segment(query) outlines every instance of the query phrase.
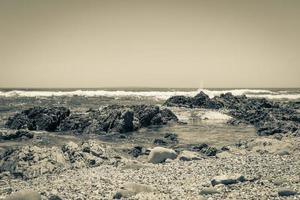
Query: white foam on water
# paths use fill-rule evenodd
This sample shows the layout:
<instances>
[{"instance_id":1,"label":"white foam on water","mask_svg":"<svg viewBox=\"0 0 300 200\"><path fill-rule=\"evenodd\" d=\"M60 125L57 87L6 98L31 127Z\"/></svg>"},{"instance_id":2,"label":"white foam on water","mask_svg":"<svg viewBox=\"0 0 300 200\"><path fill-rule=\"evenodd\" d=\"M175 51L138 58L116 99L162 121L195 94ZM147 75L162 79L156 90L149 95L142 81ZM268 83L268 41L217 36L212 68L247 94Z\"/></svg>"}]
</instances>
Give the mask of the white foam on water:
<instances>
[{"instance_id":1,"label":"white foam on water","mask_svg":"<svg viewBox=\"0 0 300 200\"><path fill-rule=\"evenodd\" d=\"M300 94L286 94L282 92L274 92L269 90L249 89L243 89L221 90L216 90L201 89L193 91L127 91L121 90L117 91L103 90L85 90L63 91L35 91L21 90L5 91L0 91L0 96L5 97L40 97L63 96L75 96L94 97L101 96L118 98L121 97L148 97L153 98L159 100L165 100L173 96L179 95L188 96L194 96L202 91L206 94L211 98L215 96L229 92L235 95L245 95L249 97L256 97L263 98L261 97L272 99L300 99Z\"/></svg>"}]
</instances>

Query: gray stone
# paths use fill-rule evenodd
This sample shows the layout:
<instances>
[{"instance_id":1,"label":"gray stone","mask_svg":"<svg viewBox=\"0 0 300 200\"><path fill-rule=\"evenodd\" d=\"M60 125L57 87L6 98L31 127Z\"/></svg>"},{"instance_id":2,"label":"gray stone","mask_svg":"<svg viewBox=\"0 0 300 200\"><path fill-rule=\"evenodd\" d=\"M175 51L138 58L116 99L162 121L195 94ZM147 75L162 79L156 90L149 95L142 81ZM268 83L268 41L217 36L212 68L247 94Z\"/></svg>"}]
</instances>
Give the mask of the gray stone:
<instances>
[{"instance_id":1,"label":"gray stone","mask_svg":"<svg viewBox=\"0 0 300 200\"><path fill-rule=\"evenodd\" d=\"M211 180L211 184L214 186L220 184L227 185L231 184L235 184L239 182L244 182L246 180L243 175L237 174L229 174L227 175L223 175L215 177Z\"/></svg>"},{"instance_id":2,"label":"gray stone","mask_svg":"<svg viewBox=\"0 0 300 200\"><path fill-rule=\"evenodd\" d=\"M152 149L148 157L148 162L155 164L164 162L167 159L175 159L177 156L176 152L174 150L161 147L156 147Z\"/></svg>"},{"instance_id":3,"label":"gray stone","mask_svg":"<svg viewBox=\"0 0 300 200\"><path fill-rule=\"evenodd\" d=\"M278 191L278 195L281 196L292 196L298 194L296 191L289 189L281 189Z\"/></svg>"},{"instance_id":4,"label":"gray stone","mask_svg":"<svg viewBox=\"0 0 300 200\"><path fill-rule=\"evenodd\" d=\"M41 196L38 192L30 190L21 190L23 191L19 191L15 193L14 193L5 199L6 200L41 200Z\"/></svg>"},{"instance_id":5,"label":"gray stone","mask_svg":"<svg viewBox=\"0 0 300 200\"><path fill-rule=\"evenodd\" d=\"M211 195L220 193L216 188L210 187L208 188L203 188L200 192L199 194L202 195Z\"/></svg>"}]
</instances>

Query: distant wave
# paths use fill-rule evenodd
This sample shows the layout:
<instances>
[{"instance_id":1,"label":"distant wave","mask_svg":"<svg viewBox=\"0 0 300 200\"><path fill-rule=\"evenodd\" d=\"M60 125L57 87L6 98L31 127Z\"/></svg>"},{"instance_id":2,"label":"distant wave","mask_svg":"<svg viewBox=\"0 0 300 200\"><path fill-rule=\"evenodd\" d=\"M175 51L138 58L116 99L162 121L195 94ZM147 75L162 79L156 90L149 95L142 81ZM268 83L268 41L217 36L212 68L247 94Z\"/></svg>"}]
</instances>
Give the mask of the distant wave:
<instances>
[{"instance_id":1,"label":"distant wave","mask_svg":"<svg viewBox=\"0 0 300 200\"><path fill-rule=\"evenodd\" d=\"M256 97L263 98L261 97L272 99L300 99L300 93L290 93L286 91L273 92L269 90L251 89L243 89L221 90L216 90L200 89L193 91L127 91L119 90L121 91L99 90L86 90L64 91L36 91L20 90L4 91L0 91L0 96L5 97L40 97L63 96L75 96L94 97L101 96L118 98L119 97L136 97L140 98L147 97L156 99L161 100L165 100L172 96L179 95L190 96L194 96L201 91L205 93L210 97L218 96L225 93L230 92L234 95L245 95L249 97Z\"/></svg>"}]
</instances>

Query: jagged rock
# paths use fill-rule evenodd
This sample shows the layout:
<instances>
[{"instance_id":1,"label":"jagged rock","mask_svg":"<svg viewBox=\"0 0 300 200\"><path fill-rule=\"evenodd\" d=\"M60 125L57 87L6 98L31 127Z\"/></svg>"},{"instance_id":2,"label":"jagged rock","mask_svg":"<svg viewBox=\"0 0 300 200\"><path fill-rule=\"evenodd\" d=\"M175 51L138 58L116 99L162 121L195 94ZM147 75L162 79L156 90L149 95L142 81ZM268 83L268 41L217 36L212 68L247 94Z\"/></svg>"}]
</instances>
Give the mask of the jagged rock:
<instances>
[{"instance_id":1,"label":"jagged rock","mask_svg":"<svg viewBox=\"0 0 300 200\"><path fill-rule=\"evenodd\" d=\"M134 147L131 149L130 149L128 153L132 155L133 157L137 157L141 155L148 155L147 151L148 150L141 146L136 146Z\"/></svg>"},{"instance_id":2,"label":"jagged rock","mask_svg":"<svg viewBox=\"0 0 300 200\"><path fill-rule=\"evenodd\" d=\"M227 185L231 184L235 184L237 183L246 181L246 180L243 175L237 174L231 174L227 175L223 175L215 177L211 180L212 187L213 186L220 184Z\"/></svg>"},{"instance_id":3,"label":"jagged rock","mask_svg":"<svg viewBox=\"0 0 300 200\"><path fill-rule=\"evenodd\" d=\"M215 156L217 152L217 149L214 147L207 147L209 148L205 148L201 149L201 152L208 156Z\"/></svg>"},{"instance_id":4,"label":"jagged rock","mask_svg":"<svg viewBox=\"0 0 300 200\"><path fill-rule=\"evenodd\" d=\"M230 93L222 94L213 98L209 98L207 95L201 92L194 97L174 96L169 99L163 104L169 106L174 106L195 108L218 109L225 109L228 113L233 118L227 122L232 125L247 124L251 124L255 126L257 131L257 135L271 135L281 133L296 135L300 135L299 131L300 127L300 115L297 111L298 107L293 104L286 104L273 102L268 100L264 98L248 98L244 95L240 96L235 96Z\"/></svg>"},{"instance_id":5,"label":"jagged rock","mask_svg":"<svg viewBox=\"0 0 300 200\"><path fill-rule=\"evenodd\" d=\"M91 109L84 113L72 113L70 116L70 112L67 108L61 107L34 107L16 114L12 117L10 117L6 123L6 127L14 129L44 130L49 131L70 131L81 134L98 133L106 133L110 132L123 133L134 131L140 128L152 125L162 125L172 121L177 122L178 120L174 113L168 109L161 109L157 106L147 105L135 105L131 106L111 105L98 110L93 110Z\"/></svg>"},{"instance_id":6,"label":"jagged rock","mask_svg":"<svg viewBox=\"0 0 300 200\"><path fill-rule=\"evenodd\" d=\"M175 159L177 156L176 152L174 150L161 147L156 147L151 150L151 151L148 158L148 162L155 164L164 162L167 159Z\"/></svg>"},{"instance_id":7,"label":"jagged rock","mask_svg":"<svg viewBox=\"0 0 300 200\"><path fill-rule=\"evenodd\" d=\"M204 143L200 144L197 145L193 146L192 146L191 150L193 151L197 151L202 153L206 155L207 156L215 156L218 151L215 147L211 147Z\"/></svg>"},{"instance_id":8,"label":"jagged rock","mask_svg":"<svg viewBox=\"0 0 300 200\"><path fill-rule=\"evenodd\" d=\"M65 119L70 113L69 109L68 109L64 107L49 107L51 108L43 107L34 107L29 109L28 109L16 114L15 116L9 118L6 124L6 127L13 129L21 129L38 130L55 131L57 127L63 119Z\"/></svg>"},{"instance_id":9,"label":"jagged rock","mask_svg":"<svg viewBox=\"0 0 300 200\"><path fill-rule=\"evenodd\" d=\"M73 142L69 142L61 147L48 147L28 146L24 146L20 147L10 148L2 152L0 156L0 173L8 171L13 176L17 178L29 179L37 177L43 174L50 174L63 171L63 170L71 168L75 168L90 167L98 166L103 163L111 164L110 159L115 156L108 153L99 145L94 141L90 140L79 144Z\"/></svg>"},{"instance_id":10,"label":"jagged rock","mask_svg":"<svg viewBox=\"0 0 300 200\"><path fill-rule=\"evenodd\" d=\"M75 131L78 133L104 133L111 132L124 133L134 131L140 128L145 127L152 125L162 125L167 123L171 121L178 121L177 117L168 109L161 109L157 106L145 105L123 106L117 105L111 105L98 110L90 110L89 112L80 114L73 114L63 121L58 128L58 130L63 131Z\"/></svg>"},{"instance_id":11,"label":"jagged rock","mask_svg":"<svg viewBox=\"0 0 300 200\"><path fill-rule=\"evenodd\" d=\"M41 196L38 192L30 190L23 190L16 192L11 195L10 196L5 199L7 200L41 200Z\"/></svg>"},{"instance_id":12,"label":"jagged rock","mask_svg":"<svg viewBox=\"0 0 300 200\"><path fill-rule=\"evenodd\" d=\"M25 139L30 139L34 137L34 134L32 132L25 130L20 130L14 131L16 130L9 130L4 129L0 130L0 140L8 140Z\"/></svg>"}]
</instances>

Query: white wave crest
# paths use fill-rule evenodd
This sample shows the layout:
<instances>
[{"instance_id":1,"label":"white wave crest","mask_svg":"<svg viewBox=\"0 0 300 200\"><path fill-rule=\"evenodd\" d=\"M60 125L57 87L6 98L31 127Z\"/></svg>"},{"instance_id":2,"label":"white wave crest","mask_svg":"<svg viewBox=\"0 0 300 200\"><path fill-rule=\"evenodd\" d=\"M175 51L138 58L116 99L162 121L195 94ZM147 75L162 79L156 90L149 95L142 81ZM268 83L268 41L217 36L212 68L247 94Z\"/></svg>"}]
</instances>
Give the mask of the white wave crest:
<instances>
[{"instance_id":1,"label":"white wave crest","mask_svg":"<svg viewBox=\"0 0 300 200\"><path fill-rule=\"evenodd\" d=\"M219 90L198 89L200 90L188 91L128 91L120 90L116 91L108 90L85 90L63 91L40 91L20 90L4 91L0 91L0 97L40 97L63 96L74 96L95 97L102 96L118 98L119 97L147 97L159 100L165 100L173 96L179 95L188 96L194 96L202 91L206 94L211 98L229 92L235 95L245 95L249 97L254 97L263 98L261 97L272 99L300 99L300 94L295 93L291 94L279 92L275 92L268 90L246 89Z\"/></svg>"}]
</instances>

